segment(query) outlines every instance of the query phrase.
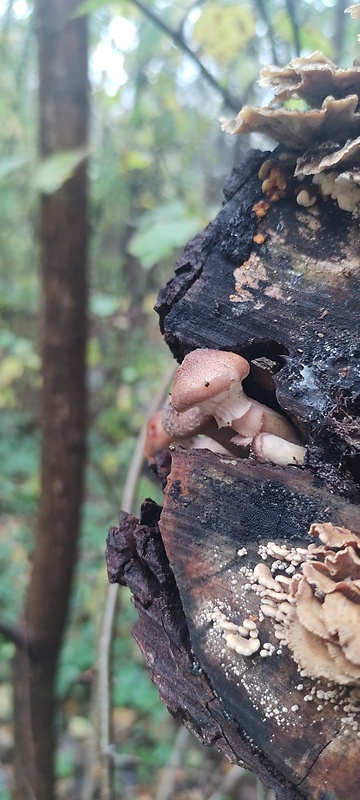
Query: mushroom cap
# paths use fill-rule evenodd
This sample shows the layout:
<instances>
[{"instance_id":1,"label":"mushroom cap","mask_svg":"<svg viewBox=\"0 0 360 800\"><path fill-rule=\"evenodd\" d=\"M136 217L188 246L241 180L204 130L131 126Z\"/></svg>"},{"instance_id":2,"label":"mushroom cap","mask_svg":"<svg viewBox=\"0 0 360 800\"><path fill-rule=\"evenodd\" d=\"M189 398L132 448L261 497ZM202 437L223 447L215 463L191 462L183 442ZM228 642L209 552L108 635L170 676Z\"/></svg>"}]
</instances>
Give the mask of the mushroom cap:
<instances>
[{"instance_id":1,"label":"mushroom cap","mask_svg":"<svg viewBox=\"0 0 360 800\"><path fill-rule=\"evenodd\" d=\"M168 448L173 441L174 437L169 436L163 428L161 419L162 413L161 411L156 411L149 419L147 424L145 441L144 446L144 455L146 459L150 461L155 458L157 451Z\"/></svg>"},{"instance_id":2,"label":"mushroom cap","mask_svg":"<svg viewBox=\"0 0 360 800\"><path fill-rule=\"evenodd\" d=\"M228 390L233 382L240 382L249 374L250 365L244 358L234 353L217 350L199 348L189 353L184 359L175 374L171 400L173 408L177 411L183 412Z\"/></svg>"}]
</instances>

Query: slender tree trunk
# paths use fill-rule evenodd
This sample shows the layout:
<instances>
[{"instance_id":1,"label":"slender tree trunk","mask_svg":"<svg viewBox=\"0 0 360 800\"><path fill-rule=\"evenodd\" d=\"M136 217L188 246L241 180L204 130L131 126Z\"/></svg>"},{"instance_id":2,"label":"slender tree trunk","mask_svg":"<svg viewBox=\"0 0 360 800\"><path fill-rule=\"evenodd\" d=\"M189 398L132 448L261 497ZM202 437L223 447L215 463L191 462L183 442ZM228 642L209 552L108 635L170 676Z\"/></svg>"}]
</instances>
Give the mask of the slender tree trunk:
<instances>
[{"instance_id":1,"label":"slender tree trunk","mask_svg":"<svg viewBox=\"0 0 360 800\"><path fill-rule=\"evenodd\" d=\"M41 486L37 531L30 582L23 625L29 648L18 648L14 666L16 753L16 799L51 800L54 796L54 746L55 680L76 560L83 487L86 422L85 358L87 287L87 165L83 163L59 190L41 198L40 245L42 308L41 339L43 382L41 426L42 435ZM42 158L86 145L88 122L87 38L85 17L75 18L78 0L35 0L39 55L39 124L40 154Z\"/></svg>"}]
</instances>

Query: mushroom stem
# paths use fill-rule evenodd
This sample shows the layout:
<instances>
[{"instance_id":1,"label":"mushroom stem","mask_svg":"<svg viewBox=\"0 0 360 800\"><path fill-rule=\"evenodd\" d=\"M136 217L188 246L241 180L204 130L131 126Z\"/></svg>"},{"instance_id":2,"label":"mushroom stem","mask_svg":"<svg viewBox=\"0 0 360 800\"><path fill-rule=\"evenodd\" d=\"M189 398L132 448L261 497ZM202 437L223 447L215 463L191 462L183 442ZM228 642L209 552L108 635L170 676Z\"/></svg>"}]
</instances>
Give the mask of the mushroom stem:
<instances>
[{"instance_id":1,"label":"mushroom stem","mask_svg":"<svg viewBox=\"0 0 360 800\"><path fill-rule=\"evenodd\" d=\"M193 407L188 410L181 413L175 410L171 402L169 397L161 413L161 421L164 431L174 440L178 440L189 436L193 436L205 432L211 423L212 417L205 413L205 411L198 406Z\"/></svg>"},{"instance_id":2,"label":"mushroom stem","mask_svg":"<svg viewBox=\"0 0 360 800\"><path fill-rule=\"evenodd\" d=\"M199 406L195 406L184 412L178 412L173 408L170 397L166 403L161 413L161 420L163 429L171 438L171 442L177 442L183 444L185 439L195 437L192 441L192 446L196 449L206 448L216 452L230 453L239 457L244 457L248 456L248 451L232 443L232 439L233 429L227 430L219 429L213 417L207 414ZM198 438L198 434L205 434L205 438ZM203 444L206 437L207 443Z\"/></svg>"},{"instance_id":3,"label":"mushroom stem","mask_svg":"<svg viewBox=\"0 0 360 800\"><path fill-rule=\"evenodd\" d=\"M272 409L255 400L251 400L251 408L240 419L232 421L232 426L240 435L233 438L233 443L246 444L250 443L253 437L259 433L270 433L295 444L299 445L300 441L294 429L287 419ZM253 430L253 436L250 435Z\"/></svg>"},{"instance_id":4,"label":"mushroom stem","mask_svg":"<svg viewBox=\"0 0 360 800\"><path fill-rule=\"evenodd\" d=\"M264 463L268 461L282 466L291 465L301 466L303 464L306 452L305 448L296 444L289 442L282 438L271 433L260 433L254 437L251 446L251 451L257 461Z\"/></svg>"}]
</instances>

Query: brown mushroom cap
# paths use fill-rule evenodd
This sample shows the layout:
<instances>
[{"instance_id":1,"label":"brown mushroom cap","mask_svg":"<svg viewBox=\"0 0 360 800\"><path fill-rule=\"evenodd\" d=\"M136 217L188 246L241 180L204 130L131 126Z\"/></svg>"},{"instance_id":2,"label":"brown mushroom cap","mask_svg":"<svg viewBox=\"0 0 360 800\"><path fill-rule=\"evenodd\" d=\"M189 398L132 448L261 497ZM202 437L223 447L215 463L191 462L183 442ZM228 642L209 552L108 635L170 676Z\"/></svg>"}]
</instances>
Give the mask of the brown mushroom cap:
<instances>
[{"instance_id":1,"label":"brown mushroom cap","mask_svg":"<svg viewBox=\"0 0 360 800\"><path fill-rule=\"evenodd\" d=\"M176 371L172 391L172 405L176 411L183 412L205 401L210 399L227 390L235 382L241 382L249 373L250 365L244 358L234 353L200 348L189 353Z\"/></svg>"},{"instance_id":2,"label":"brown mushroom cap","mask_svg":"<svg viewBox=\"0 0 360 800\"><path fill-rule=\"evenodd\" d=\"M173 437L169 436L163 428L161 418L162 412L158 411L153 414L148 421L146 431L146 435L144 447L144 455L146 459L150 461L155 458L156 454L159 450L166 449L173 442Z\"/></svg>"}]
</instances>

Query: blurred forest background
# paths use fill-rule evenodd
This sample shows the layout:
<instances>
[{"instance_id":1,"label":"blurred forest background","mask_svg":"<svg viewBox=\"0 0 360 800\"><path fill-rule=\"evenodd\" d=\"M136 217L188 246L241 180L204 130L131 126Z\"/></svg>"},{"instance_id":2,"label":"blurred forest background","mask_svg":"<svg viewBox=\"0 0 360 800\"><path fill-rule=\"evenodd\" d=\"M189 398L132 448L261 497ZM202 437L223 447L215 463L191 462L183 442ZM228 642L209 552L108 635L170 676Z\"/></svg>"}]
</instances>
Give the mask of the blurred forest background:
<instances>
[{"instance_id":1,"label":"blurred forest background","mask_svg":"<svg viewBox=\"0 0 360 800\"><path fill-rule=\"evenodd\" d=\"M343 66L357 56L356 33L342 0L142 0L117 0L111 4L97 0L75 3L76 15L86 15L89 35L90 141L88 152L80 148L38 159L38 61L35 6L26 0L0 0L1 111L0 152L0 456L1 460L0 507L0 762L0 800L9 800L14 790L14 740L11 665L17 643L11 634L22 615L30 573L40 488L40 432L41 358L39 346L40 256L39 198L56 194L88 156L90 291L87 351L88 449L79 556L56 684L56 727L58 738L56 761L56 797L86 800L101 796L101 770L97 746L99 724L95 696L100 633L107 593L104 547L108 527L116 522L131 459L142 427L172 360L160 337L154 305L159 288L171 277L177 252L220 209L223 180L249 146L269 146L258 138L236 140L221 133L218 117L233 116L243 104L267 103L256 82L262 64L286 64L292 57L319 49ZM111 797L127 800L217 800L265 798L265 792L244 769L229 767L216 752L206 751L169 717L148 677L129 631L136 616L127 592L121 589L111 665L112 747L113 785ZM161 503L160 491L144 467L137 483L134 513L148 494Z\"/></svg>"}]
</instances>

